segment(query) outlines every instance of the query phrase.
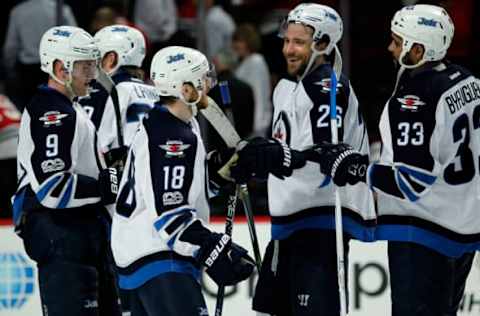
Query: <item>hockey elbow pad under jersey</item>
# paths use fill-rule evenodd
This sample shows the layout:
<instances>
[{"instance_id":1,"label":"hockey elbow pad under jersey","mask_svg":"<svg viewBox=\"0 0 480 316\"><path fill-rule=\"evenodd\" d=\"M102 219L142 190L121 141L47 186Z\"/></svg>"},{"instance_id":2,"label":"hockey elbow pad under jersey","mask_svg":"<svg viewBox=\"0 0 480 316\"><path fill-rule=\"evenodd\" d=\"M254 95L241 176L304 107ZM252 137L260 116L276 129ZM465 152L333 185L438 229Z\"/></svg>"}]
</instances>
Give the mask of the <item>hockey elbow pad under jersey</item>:
<instances>
[{"instance_id":1,"label":"hockey elbow pad under jersey","mask_svg":"<svg viewBox=\"0 0 480 316\"><path fill-rule=\"evenodd\" d=\"M288 145L275 139L267 139L258 137L251 140L238 152L239 158L236 165L231 168L231 176L239 183L244 183L254 177L266 180L269 173L281 179L290 176L294 170L305 166L306 160L302 152L290 149Z\"/></svg>"}]
</instances>

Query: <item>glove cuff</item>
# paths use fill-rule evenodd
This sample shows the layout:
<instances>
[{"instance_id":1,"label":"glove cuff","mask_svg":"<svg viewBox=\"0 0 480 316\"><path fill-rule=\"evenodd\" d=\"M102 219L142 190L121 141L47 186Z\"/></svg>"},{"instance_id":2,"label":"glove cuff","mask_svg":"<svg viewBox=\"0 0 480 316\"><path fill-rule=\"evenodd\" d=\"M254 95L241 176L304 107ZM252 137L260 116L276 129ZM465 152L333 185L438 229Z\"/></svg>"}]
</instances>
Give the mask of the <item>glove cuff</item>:
<instances>
[{"instance_id":1,"label":"glove cuff","mask_svg":"<svg viewBox=\"0 0 480 316\"><path fill-rule=\"evenodd\" d=\"M335 176L337 169L341 163L347 156L357 153L356 151L349 149L344 151L335 159L335 160L332 166L331 173L330 177L335 178Z\"/></svg>"}]
</instances>

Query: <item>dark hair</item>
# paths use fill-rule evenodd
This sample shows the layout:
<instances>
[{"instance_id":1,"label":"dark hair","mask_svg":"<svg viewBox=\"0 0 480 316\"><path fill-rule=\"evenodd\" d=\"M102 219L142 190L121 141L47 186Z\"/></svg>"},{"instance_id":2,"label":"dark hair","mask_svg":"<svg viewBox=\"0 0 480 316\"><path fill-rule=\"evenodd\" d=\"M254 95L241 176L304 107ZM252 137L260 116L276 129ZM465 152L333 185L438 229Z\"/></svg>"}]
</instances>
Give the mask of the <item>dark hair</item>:
<instances>
[{"instance_id":1,"label":"dark hair","mask_svg":"<svg viewBox=\"0 0 480 316\"><path fill-rule=\"evenodd\" d=\"M245 41L249 50L253 53L254 52L258 52L261 48L261 40L260 36L255 27L251 24L243 24L238 26L232 36L232 41Z\"/></svg>"},{"instance_id":2,"label":"dark hair","mask_svg":"<svg viewBox=\"0 0 480 316\"><path fill-rule=\"evenodd\" d=\"M143 81L145 80L145 74L144 70L136 66L121 66L120 68L132 76Z\"/></svg>"}]
</instances>

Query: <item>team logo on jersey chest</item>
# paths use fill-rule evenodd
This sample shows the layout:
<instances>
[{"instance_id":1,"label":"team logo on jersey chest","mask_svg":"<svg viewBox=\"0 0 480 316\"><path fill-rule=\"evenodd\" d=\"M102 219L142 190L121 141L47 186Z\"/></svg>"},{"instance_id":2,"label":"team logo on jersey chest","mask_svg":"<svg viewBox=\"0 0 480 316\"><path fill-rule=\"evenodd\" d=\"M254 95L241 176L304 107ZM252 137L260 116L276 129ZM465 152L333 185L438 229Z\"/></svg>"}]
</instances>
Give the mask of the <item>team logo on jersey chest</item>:
<instances>
[{"instance_id":1,"label":"team logo on jersey chest","mask_svg":"<svg viewBox=\"0 0 480 316\"><path fill-rule=\"evenodd\" d=\"M326 78L319 81L313 83L316 85L322 86L321 87L321 92L324 93L329 93L331 89L331 82L330 78ZM342 83L341 82L337 82L336 92L337 92L338 94L339 88L343 87Z\"/></svg>"},{"instance_id":2,"label":"team logo on jersey chest","mask_svg":"<svg viewBox=\"0 0 480 316\"><path fill-rule=\"evenodd\" d=\"M44 127L57 126L61 125L61 120L68 116L68 114L63 114L57 111L48 111L41 117L38 119L44 123Z\"/></svg>"},{"instance_id":3,"label":"team logo on jersey chest","mask_svg":"<svg viewBox=\"0 0 480 316\"><path fill-rule=\"evenodd\" d=\"M166 152L166 157L169 158L178 157L183 157L184 155L184 150L185 150L190 147L190 144L185 144L181 141L177 140L169 140L171 141L167 141L165 145L160 145L158 146Z\"/></svg>"},{"instance_id":4,"label":"team logo on jersey chest","mask_svg":"<svg viewBox=\"0 0 480 316\"><path fill-rule=\"evenodd\" d=\"M273 132L272 137L288 145L290 145L290 124L287 113L283 111L281 111L278 117L273 125Z\"/></svg>"},{"instance_id":5,"label":"team logo on jersey chest","mask_svg":"<svg viewBox=\"0 0 480 316\"><path fill-rule=\"evenodd\" d=\"M421 100L418 96L412 95L407 95L405 96L397 99L400 103L401 104L401 108L404 110L415 112L419 111L421 107L425 105L426 103Z\"/></svg>"}]
</instances>

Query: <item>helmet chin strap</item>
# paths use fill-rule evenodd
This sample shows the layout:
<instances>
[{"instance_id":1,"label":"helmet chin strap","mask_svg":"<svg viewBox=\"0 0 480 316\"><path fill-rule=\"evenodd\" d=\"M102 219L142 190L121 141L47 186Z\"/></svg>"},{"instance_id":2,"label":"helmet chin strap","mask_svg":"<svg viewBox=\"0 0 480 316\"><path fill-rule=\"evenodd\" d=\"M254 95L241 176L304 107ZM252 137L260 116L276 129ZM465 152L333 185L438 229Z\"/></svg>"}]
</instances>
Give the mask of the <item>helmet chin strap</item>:
<instances>
[{"instance_id":1,"label":"helmet chin strap","mask_svg":"<svg viewBox=\"0 0 480 316\"><path fill-rule=\"evenodd\" d=\"M181 93L180 95L180 99L192 109L192 115L195 116L197 115L198 111L197 105L200 101L203 93L202 90L197 90L198 96L198 97L195 101L191 102L187 101Z\"/></svg>"},{"instance_id":2,"label":"helmet chin strap","mask_svg":"<svg viewBox=\"0 0 480 316\"><path fill-rule=\"evenodd\" d=\"M407 51L406 47L402 47L402 51L399 57L398 64L399 62L400 67L397 73L397 76L393 92L391 96L395 95L396 91L397 90L399 81L402 75L406 69L413 69L419 67L427 62L422 55L422 59L420 61L413 65L408 65L403 62L406 56L411 49L413 45L410 45L410 46Z\"/></svg>"},{"instance_id":3,"label":"helmet chin strap","mask_svg":"<svg viewBox=\"0 0 480 316\"><path fill-rule=\"evenodd\" d=\"M66 89L68 94L70 95L70 99L73 99L76 95L76 94L73 89L72 84L72 76L69 71L69 77L67 81L63 81L53 74L50 74L53 79L58 83L64 86L65 86Z\"/></svg>"},{"instance_id":4,"label":"helmet chin strap","mask_svg":"<svg viewBox=\"0 0 480 316\"><path fill-rule=\"evenodd\" d=\"M413 42L412 45L408 45L407 47L402 47L402 51L399 57L399 59L398 61L402 68L403 67L405 69L413 69L418 67L426 63L424 56L422 56L422 58L420 61L413 65L409 65L404 63L404 60L407 55L411 50L413 46Z\"/></svg>"},{"instance_id":5,"label":"helmet chin strap","mask_svg":"<svg viewBox=\"0 0 480 316\"><path fill-rule=\"evenodd\" d=\"M311 47L312 53L309 59L307 66L302 74L299 78L299 82L303 80L305 76L309 73L312 66L317 57L322 54L325 54L326 50L326 49L319 51L315 48L316 43L314 42L312 42Z\"/></svg>"},{"instance_id":6,"label":"helmet chin strap","mask_svg":"<svg viewBox=\"0 0 480 316\"><path fill-rule=\"evenodd\" d=\"M309 61L305 70L301 76L299 77L299 81L302 81L304 78L310 71L312 67L314 62L319 55L326 54L327 50L326 49L319 51L315 48L315 42L313 42L311 47L312 51L312 55L310 57ZM342 71L343 64L341 55L337 46L338 45L334 45L335 57L333 68L337 78L340 78Z\"/></svg>"}]
</instances>

